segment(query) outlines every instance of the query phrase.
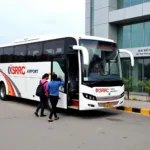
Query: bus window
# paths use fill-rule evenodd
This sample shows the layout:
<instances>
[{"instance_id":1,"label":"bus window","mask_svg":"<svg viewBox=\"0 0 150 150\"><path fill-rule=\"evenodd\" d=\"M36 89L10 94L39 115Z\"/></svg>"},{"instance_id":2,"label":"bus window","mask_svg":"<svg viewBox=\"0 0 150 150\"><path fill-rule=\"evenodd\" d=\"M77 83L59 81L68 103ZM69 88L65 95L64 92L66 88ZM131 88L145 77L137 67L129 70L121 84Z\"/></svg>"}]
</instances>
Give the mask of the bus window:
<instances>
[{"instance_id":1,"label":"bus window","mask_svg":"<svg viewBox=\"0 0 150 150\"><path fill-rule=\"evenodd\" d=\"M42 61L42 43L32 43L34 44L29 44L28 47L28 52L27 61L31 62L35 61L33 62L38 61Z\"/></svg>"},{"instance_id":2,"label":"bus window","mask_svg":"<svg viewBox=\"0 0 150 150\"><path fill-rule=\"evenodd\" d=\"M13 52L13 47L7 47L2 50L4 50L4 54L3 61L6 62L13 62L13 55L14 57Z\"/></svg>"},{"instance_id":3,"label":"bus window","mask_svg":"<svg viewBox=\"0 0 150 150\"><path fill-rule=\"evenodd\" d=\"M53 44L52 45L55 53L54 54L56 55L63 54L64 50L64 40L56 40L58 41L53 41Z\"/></svg>"},{"instance_id":4,"label":"bus window","mask_svg":"<svg viewBox=\"0 0 150 150\"><path fill-rule=\"evenodd\" d=\"M49 42L45 42L44 45L43 59L45 61L50 61L51 60L53 55L54 55L54 49L52 47L52 42L48 41Z\"/></svg>"},{"instance_id":5,"label":"bus window","mask_svg":"<svg viewBox=\"0 0 150 150\"><path fill-rule=\"evenodd\" d=\"M56 55L63 54L64 50L64 40L56 40L52 41L48 41L44 43L44 56L43 57L44 61L50 61L54 55Z\"/></svg>"},{"instance_id":6,"label":"bus window","mask_svg":"<svg viewBox=\"0 0 150 150\"><path fill-rule=\"evenodd\" d=\"M14 58L14 62L26 62L26 53L27 49L25 45L20 45L22 46L16 46L14 50L14 56L15 54Z\"/></svg>"},{"instance_id":7,"label":"bus window","mask_svg":"<svg viewBox=\"0 0 150 150\"><path fill-rule=\"evenodd\" d=\"M58 47L57 49L56 47L55 54L59 54L63 53L63 48L59 47L61 48Z\"/></svg>"},{"instance_id":8,"label":"bus window","mask_svg":"<svg viewBox=\"0 0 150 150\"><path fill-rule=\"evenodd\" d=\"M52 72L58 74L56 75L61 75L63 80L65 80L65 62L63 58L54 58L53 61L53 65L52 70L53 68ZM62 85L59 89L59 91L64 92L65 91L63 86Z\"/></svg>"},{"instance_id":9,"label":"bus window","mask_svg":"<svg viewBox=\"0 0 150 150\"><path fill-rule=\"evenodd\" d=\"M70 38L66 38L65 41L65 51L68 52L72 51L72 49L70 49L70 45L77 45L77 42L75 38L68 37Z\"/></svg>"},{"instance_id":10,"label":"bus window","mask_svg":"<svg viewBox=\"0 0 150 150\"><path fill-rule=\"evenodd\" d=\"M0 48L0 62L3 62L3 48Z\"/></svg>"}]
</instances>

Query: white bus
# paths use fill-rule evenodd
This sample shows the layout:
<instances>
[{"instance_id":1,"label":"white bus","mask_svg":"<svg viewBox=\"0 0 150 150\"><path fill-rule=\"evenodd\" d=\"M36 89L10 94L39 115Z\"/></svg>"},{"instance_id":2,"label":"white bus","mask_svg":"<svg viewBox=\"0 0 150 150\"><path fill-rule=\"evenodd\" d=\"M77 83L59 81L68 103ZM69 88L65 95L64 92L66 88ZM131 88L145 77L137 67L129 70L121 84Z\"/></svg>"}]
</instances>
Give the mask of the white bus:
<instances>
[{"instance_id":1,"label":"white bus","mask_svg":"<svg viewBox=\"0 0 150 150\"><path fill-rule=\"evenodd\" d=\"M122 73L119 53L127 53L130 55L132 67L134 64L134 60L132 55L129 51L125 50L119 50L116 43L112 40L99 37L89 36L83 36L68 36L52 38L46 38L40 39L36 38L17 41L12 44L0 46L0 100L6 100L8 95L10 96L23 98L31 100L39 101L39 97L35 96L36 89L39 83L39 81L44 73L55 73L62 76L65 81L65 85L59 89L60 91L60 99L57 106L59 108L67 109L88 110L101 109L113 107L117 107L123 105L124 101L124 84L122 78ZM50 106L50 103L47 104Z\"/></svg>"}]
</instances>

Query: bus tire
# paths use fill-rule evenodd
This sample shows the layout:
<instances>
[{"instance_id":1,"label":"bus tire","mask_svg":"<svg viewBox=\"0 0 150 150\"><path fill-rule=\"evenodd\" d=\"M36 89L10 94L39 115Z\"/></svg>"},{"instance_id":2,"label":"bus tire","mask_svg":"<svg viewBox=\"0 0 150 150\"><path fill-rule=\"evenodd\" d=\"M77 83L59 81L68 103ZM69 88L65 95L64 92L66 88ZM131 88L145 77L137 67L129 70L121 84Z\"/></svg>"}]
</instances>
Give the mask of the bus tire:
<instances>
[{"instance_id":1,"label":"bus tire","mask_svg":"<svg viewBox=\"0 0 150 150\"><path fill-rule=\"evenodd\" d=\"M4 84L5 83L0 83L0 99L2 100L6 100L6 96L7 98L6 93L6 88Z\"/></svg>"},{"instance_id":2,"label":"bus tire","mask_svg":"<svg viewBox=\"0 0 150 150\"><path fill-rule=\"evenodd\" d=\"M47 108L50 112L52 110L52 106L49 98L47 100Z\"/></svg>"}]
</instances>

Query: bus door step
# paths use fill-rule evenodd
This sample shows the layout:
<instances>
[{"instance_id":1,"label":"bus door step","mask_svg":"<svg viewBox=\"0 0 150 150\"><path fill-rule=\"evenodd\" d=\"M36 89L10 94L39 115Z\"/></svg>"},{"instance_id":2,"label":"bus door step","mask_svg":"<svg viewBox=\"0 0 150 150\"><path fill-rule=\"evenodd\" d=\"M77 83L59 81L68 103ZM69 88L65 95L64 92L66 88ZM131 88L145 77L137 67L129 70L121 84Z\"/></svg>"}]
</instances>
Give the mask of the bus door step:
<instances>
[{"instance_id":1,"label":"bus door step","mask_svg":"<svg viewBox=\"0 0 150 150\"><path fill-rule=\"evenodd\" d=\"M68 108L73 109L78 109L78 106L68 106Z\"/></svg>"},{"instance_id":2,"label":"bus door step","mask_svg":"<svg viewBox=\"0 0 150 150\"><path fill-rule=\"evenodd\" d=\"M79 100L77 99L72 99L73 106L75 106L79 107Z\"/></svg>"},{"instance_id":3,"label":"bus door step","mask_svg":"<svg viewBox=\"0 0 150 150\"><path fill-rule=\"evenodd\" d=\"M67 107L73 109L78 109L79 107L79 100L77 99L72 99L72 105Z\"/></svg>"}]
</instances>

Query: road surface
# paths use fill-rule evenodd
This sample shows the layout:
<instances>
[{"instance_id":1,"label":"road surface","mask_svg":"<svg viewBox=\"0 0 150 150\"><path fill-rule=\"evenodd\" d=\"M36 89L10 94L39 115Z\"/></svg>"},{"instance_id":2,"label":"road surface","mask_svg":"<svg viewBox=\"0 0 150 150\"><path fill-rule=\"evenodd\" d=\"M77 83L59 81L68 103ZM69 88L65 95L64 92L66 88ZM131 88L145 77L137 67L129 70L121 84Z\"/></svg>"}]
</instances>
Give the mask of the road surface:
<instances>
[{"instance_id":1,"label":"road surface","mask_svg":"<svg viewBox=\"0 0 150 150\"><path fill-rule=\"evenodd\" d=\"M34 116L36 105L29 103L29 104L22 101L18 102L20 100L13 100L9 101L0 101L0 150L74 150L78 149L83 150L132 150L150 150L150 117L133 114L117 111L112 111L108 110L88 112L80 114L77 114L73 112L69 113L62 111L59 114L60 120L51 123L47 122L47 117L42 118L38 118ZM44 112L48 115L49 113L48 111Z\"/></svg>"}]
</instances>

